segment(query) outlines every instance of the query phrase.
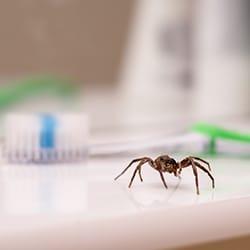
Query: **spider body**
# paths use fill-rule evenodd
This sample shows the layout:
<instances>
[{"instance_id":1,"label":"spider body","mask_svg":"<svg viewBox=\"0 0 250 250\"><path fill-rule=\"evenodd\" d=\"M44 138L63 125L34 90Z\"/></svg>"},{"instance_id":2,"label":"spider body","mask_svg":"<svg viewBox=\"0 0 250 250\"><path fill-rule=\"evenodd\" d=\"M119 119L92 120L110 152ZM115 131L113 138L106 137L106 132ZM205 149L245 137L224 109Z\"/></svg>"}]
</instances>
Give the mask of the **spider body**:
<instances>
[{"instance_id":1,"label":"spider body","mask_svg":"<svg viewBox=\"0 0 250 250\"><path fill-rule=\"evenodd\" d=\"M167 155L162 155L164 156L160 156L155 159L153 167L155 169L162 172L174 173L176 176L179 167L177 162L172 158L171 158Z\"/></svg>"},{"instance_id":2,"label":"spider body","mask_svg":"<svg viewBox=\"0 0 250 250\"><path fill-rule=\"evenodd\" d=\"M168 172L166 173L174 174L175 176L180 178L180 175L183 168L192 167L193 173L195 178L196 192L198 194L200 193L199 189L198 170L199 169L203 170L208 175L212 182L212 186L214 189L215 185L214 179L210 172L211 172L210 164L206 161L200 158L191 156L185 158L179 162L167 155L161 155L154 160L148 157L144 157L135 159L130 162L130 164L114 179L116 180L128 170L133 164L137 162L138 164L134 171L128 187L131 188L132 184L137 172L138 172L141 181L143 181L143 179L141 173L142 166L146 163L147 163L154 169L159 172L162 181L165 188L168 188L164 177L163 173ZM204 167L201 163L205 164L208 168Z\"/></svg>"}]
</instances>

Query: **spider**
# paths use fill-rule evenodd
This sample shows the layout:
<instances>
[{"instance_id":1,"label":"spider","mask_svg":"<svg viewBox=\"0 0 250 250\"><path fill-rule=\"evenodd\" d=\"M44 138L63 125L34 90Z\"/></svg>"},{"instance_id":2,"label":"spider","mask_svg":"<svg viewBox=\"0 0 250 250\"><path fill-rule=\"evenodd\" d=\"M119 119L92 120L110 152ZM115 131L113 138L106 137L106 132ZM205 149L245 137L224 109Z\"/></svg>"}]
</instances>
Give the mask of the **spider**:
<instances>
[{"instance_id":1,"label":"spider","mask_svg":"<svg viewBox=\"0 0 250 250\"><path fill-rule=\"evenodd\" d=\"M165 188L168 188L165 179L163 175L164 172L173 173L175 176L180 178L180 176L182 169L191 166L195 177L196 192L199 196L200 192L199 189L198 172L198 168L206 172L212 181L212 188L216 187L215 186L215 182L213 177L210 172L211 171L210 164L206 161L200 158L191 156L185 158L179 162L176 162L176 160L172 158L167 155L162 155L153 160L148 157L143 157L132 160L128 166L114 179L116 180L126 172L134 163L138 162L138 164L133 174L129 184L128 187L130 188L132 184L136 174L138 172L141 181L143 181L143 179L141 173L141 169L143 164L147 163L154 169L159 172L162 182ZM208 168L208 169L201 165L200 162L204 163Z\"/></svg>"}]
</instances>

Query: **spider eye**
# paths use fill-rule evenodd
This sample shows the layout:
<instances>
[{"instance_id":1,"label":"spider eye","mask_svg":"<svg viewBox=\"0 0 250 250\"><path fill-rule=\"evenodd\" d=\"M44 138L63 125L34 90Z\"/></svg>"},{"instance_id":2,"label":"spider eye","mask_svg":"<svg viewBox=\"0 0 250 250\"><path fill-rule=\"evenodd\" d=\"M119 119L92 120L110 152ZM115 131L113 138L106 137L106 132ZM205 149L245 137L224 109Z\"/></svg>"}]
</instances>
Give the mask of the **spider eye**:
<instances>
[{"instance_id":1,"label":"spider eye","mask_svg":"<svg viewBox=\"0 0 250 250\"><path fill-rule=\"evenodd\" d=\"M173 159L171 159L170 162L172 164L176 164L176 161Z\"/></svg>"}]
</instances>

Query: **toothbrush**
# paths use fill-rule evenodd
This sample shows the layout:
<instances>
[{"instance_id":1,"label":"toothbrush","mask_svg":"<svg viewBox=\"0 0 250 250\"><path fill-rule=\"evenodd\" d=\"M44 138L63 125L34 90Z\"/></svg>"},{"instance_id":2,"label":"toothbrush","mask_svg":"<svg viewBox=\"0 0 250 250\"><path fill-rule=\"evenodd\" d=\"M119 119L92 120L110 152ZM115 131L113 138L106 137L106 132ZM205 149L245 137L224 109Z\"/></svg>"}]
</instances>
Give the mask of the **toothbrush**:
<instances>
[{"instance_id":1,"label":"toothbrush","mask_svg":"<svg viewBox=\"0 0 250 250\"><path fill-rule=\"evenodd\" d=\"M236 156L243 156L250 157L250 134L246 134L236 131L228 130L221 127L205 123L197 123L192 127L190 132L182 135L165 138L151 140L147 140L128 143L122 143L100 144L90 146L90 154L93 156L111 155L133 153L142 153L146 151L174 153L187 152L191 153L213 155L222 154Z\"/></svg>"},{"instance_id":2,"label":"toothbrush","mask_svg":"<svg viewBox=\"0 0 250 250\"><path fill-rule=\"evenodd\" d=\"M83 114L11 114L6 116L4 133L5 135L3 143L4 147L3 153L4 157L8 162L17 163L46 163L69 162L85 161L87 156L88 143L87 139L88 135L88 126L87 117Z\"/></svg>"},{"instance_id":3,"label":"toothbrush","mask_svg":"<svg viewBox=\"0 0 250 250\"><path fill-rule=\"evenodd\" d=\"M250 134L246 134L235 131L229 130L213 125L205 123L197 123L192 127L190 132L182 135L159 139L122 143L88 144L88 129L86 116L82 114L41 114L37 115L25 114L13 114L7 116L5 124L5 136L3 141L5 158L10 162L27 163L45 163L85 161L88 155L92 157L105 156L112 156L124 154L145 154L145 152L170 153L178 153L205 154L213 156L220 154L235 156L239 156L250 157Z\"/></svg>"}]
</instances>

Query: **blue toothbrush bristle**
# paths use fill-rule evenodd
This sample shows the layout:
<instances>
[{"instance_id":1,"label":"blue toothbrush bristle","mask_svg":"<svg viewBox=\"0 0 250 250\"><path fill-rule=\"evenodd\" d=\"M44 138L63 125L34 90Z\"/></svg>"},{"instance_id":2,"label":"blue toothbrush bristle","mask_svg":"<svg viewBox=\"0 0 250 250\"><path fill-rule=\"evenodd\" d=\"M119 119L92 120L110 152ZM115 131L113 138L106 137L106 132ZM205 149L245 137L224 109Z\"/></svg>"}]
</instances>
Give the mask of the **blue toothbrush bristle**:
<instances>
[{"instance_id":1,"label":"blue toothbrush bristle","mask_svg":"<svg viewBox=\"0 0 250 250\"><path fill-rule=\"evenodd\" d=\"M4 155L9 162L30 163L42 163L65 162L81 161L87 158L87 144L88 130L87 119L84 114L43 114L39 115L25 114L13 114L7 116L5 124L5 140Z\"/></svg>"}]
</instances>

